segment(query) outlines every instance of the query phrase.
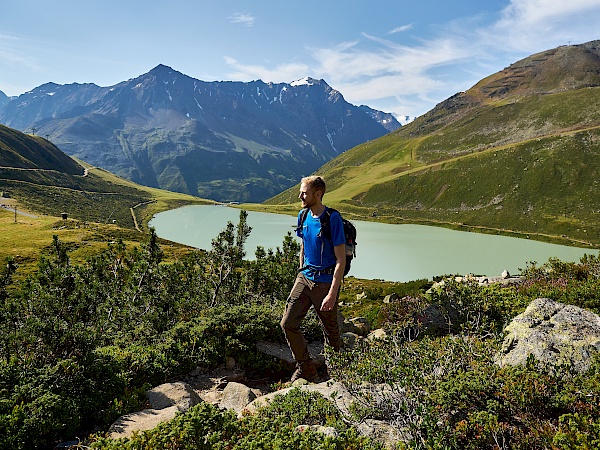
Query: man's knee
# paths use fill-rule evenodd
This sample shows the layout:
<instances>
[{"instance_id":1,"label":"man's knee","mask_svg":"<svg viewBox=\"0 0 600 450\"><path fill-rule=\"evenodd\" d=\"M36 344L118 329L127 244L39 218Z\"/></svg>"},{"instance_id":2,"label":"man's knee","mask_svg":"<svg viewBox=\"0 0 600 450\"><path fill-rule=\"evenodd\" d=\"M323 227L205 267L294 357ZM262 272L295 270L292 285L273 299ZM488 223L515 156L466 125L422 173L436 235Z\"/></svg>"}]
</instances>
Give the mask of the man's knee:
<instances>
[{"instance_id":1,"label":"man's knee","mask_svg":"<svg viewBox=\"0 0 600 450\"><path fill-rule=\"evenodd\" d=\"M297 320L290 316L286 314L282 317L280 324L281 327L284 333L288 331L298 331L300 328L300 321Z\"/></svg>"},{"instance_id":2,"label":"man's knee","mask_svg":"<svg viewBox=\"0 0 600 450\"><path fill-rule=\"evenodd\" d=\"M287 316L283 316L285 317L282 317L280 324L281 327L284 332L287 330L288 326L288 320Z\"/></svg>"}]
</instances>

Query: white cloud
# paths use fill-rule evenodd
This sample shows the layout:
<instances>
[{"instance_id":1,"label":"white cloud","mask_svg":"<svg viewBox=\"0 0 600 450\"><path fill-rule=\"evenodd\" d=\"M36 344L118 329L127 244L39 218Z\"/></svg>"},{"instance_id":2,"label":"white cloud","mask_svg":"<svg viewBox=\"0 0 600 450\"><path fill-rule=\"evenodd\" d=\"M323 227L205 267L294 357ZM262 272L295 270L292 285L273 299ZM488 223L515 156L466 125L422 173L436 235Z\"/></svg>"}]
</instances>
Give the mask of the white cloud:
<instances>
[{"instance_id":1,"label":"white cloud","mask_svg":"<svg viewBox=\"0 0 600 450\"><path fill-rule=\"evenodd\" d=\"M17 37L2 34L0 37L0 59L5 64L11 67L21 67L29 71L36 71L40 70L40 67L36 61L35 57L31 55L30 43L23 40Z\"/></svg>"},{"instance_id":2,"label":"white cloud","mask_svg":"<svg viewBox=\"0 0 600 450\"><path fill-rule=\"evenodd\" d=\"M600 0L512 0L508 6L502 11L499 20L487 29L478 30L479 37L490 45L502 45L508 50L528 52L535 51L542 51L553 46L573 44L599 38L598 25L600 18Z\"/></svg>"},{"instance_id":3,"label":"white cloud","mask_svg":"<svg viewBox=\"0 0 600 450\"><path fill-rule=\"evenodd\" d=\"M344 95L347 100L355 104L364 103L376 108L383 104L410 108L410 110L394 110L398 114L420 115L454 93L470 88L477 81L530 54L570 43L574 44L600 38L598 27L600 20L600 0L512 0L505 8L492 14L464 18L437 29L437 34L410 45L401 43L401 32L409 30L412 25L398 27L386 33L389 39L363 33L356 40L343 42L334 46L308 49L314 61L306 63L278 63L274 69L256 65L246 66L230 58L227 63L236 69L235 78L252 79L260 78L266 81L291 81L308 75L325 80Z\"/></svg>"},{"instance_id":4,"label":"white cloud","mask_svg":"<svg viewBox=\"0 0 600 450\"><path fill-rule=\"evenodd\" d=\"M401 26L393 29L394 30L389 31L388 34L393 34L402 32L407 31L413 28L413 26L412 24L408 24L408 25Z\"/></svg>"},{"instance_id":5,"label":"white cloud","mask_svg":"<svg viewBox=\"0 0 600 450\"><path fill-rule=\"evenodd\" d=\"M376 48L361 48L358 43L351 45L346 44L335 48L316 50L313 55L318 63L317 73L322 73L325 79L329 80L349 98L353 101L363 102L369 99L377 99L397 95L420 95L424 97L435 91L443 89L447 82L434 78L429 72L434 68L457 63L472 56L471 52L458 41L443 39L423 42L418 46L408 46L367 35L363 35L370 42L376 44Z\"/></svg>"},{"instance_id":6,"label":"white cloud","mask_svg":"<svg viewBox=\"0 0 600 450\"><path fill-rule=\"evenodd\" d=\"M225 57L225 62L235 70L227 75L231 79L243 81L249 81L259 79L264 81L281 82L289 82L304 77L310 70L307 64L301 63L293 63L281 64L272 69L259 65L245 65L241 64L236 60L230 57Z\"/></svg>"},{"instance_id":7,"label":"white cloud","mask_svg":"<svg viewBox=\"0 0 600 450\"><path fill-rule=\"evenodd\" d=\"M249 27L253 26L255 19L251 14L245 13L237 13L229 17L230 22L235 23L240 23Z\"/></svg>"}]
</instances>

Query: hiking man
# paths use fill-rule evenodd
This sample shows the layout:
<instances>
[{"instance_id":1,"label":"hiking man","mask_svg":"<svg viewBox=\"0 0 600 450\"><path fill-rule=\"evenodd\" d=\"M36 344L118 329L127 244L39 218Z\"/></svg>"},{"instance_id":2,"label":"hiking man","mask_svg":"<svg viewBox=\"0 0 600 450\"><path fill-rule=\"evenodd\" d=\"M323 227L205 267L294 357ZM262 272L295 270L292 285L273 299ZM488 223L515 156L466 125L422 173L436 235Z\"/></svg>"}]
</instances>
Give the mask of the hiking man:
<instances>
[{"instance_id":1,"label":"hiking man","mask_svg":"<svg viewBox=\"0 0 600 450\"><path fill-rule=\"evenodd\" d=\"M302 221L302 210L298 215L298 226L296 232L302 239L300 254L300 269L288 298L285 312L281 321L281 326L285 334L288 345L297 364L297 368L291 378L291 382L301 378L314 382L318 377L315 365L310 356L305 338L299 327L312 305L315 309L321 325L326 343L336 351L340 350L340 334L338 322L337 301L346 263L345 240L342 218L337 211L333 211L329 218L330 238L323 236L320 217L327 212L322 200L326 187L324 180L318 176L302 178L299 196L303 209L308 209Z\"/></svg>"}]
</instances>

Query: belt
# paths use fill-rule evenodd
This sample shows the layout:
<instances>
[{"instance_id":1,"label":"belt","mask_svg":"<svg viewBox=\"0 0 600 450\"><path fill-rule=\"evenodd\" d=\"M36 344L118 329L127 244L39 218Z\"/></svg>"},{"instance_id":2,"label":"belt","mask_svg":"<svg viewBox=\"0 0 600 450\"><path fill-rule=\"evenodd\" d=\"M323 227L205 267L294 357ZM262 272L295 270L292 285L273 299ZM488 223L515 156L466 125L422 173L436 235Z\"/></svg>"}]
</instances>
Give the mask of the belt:
<instances>
[{"instance_id":1,"label":"belt","mask_svg":"<svg viewBox=\"0 0 600 450\"><path fill-rule=\"evenodd\" d=\"M334 265L321 270L315 270L309 266L305 266L299 269L298 268L298 272L302 272L307 269L309 269L315 275L314 278L316 279L320 277L322 275L333 275L333 274L335 270L335 265Z\"/></svg>"}]
</instances>

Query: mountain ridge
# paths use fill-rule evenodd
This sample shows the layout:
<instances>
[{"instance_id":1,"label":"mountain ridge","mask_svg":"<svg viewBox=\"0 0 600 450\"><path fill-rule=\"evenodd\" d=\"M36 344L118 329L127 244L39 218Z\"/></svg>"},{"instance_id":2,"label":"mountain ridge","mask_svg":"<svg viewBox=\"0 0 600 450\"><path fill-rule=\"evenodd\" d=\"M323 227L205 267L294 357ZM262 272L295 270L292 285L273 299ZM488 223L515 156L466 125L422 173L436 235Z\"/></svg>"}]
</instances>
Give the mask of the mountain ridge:
<instances>
[{"instance_id":1,"label":"mountain ridge","mask_svg":"<svg viewBox=\"0 0 600 450\"><path fill-rule=\"evenodd\" d=\"M160 63L147 73L107 88L89 84L58 85L47 83L9 102L0 115L0 122L19 129L35 129L39 134L48 135L66 153L138 183L218 200L261 201L293 184L299 179L354 145L382 136L399 123L390 115L368 111L347 103L340 92L330 87L325 81L307 78L291 83L266 83L259 80L246 83L229 81L207 82L195 79Z\"/></svg>"},{"instance_id":2,"label":"mountain ridge","mask_svg":"<svg viewBox=\"0 0 600 450\"><path fill-rule=\"evenodd\" d=\"M116 224L123 228L143 228L154 212L174 208L183 204L210 203L204 200L181 194L144 188L131 182L123 180L103 170L83 165L71 158L47 140L39 136L28 134L0 125L0 196L9 197L17 201L20 209L53 217L59 217L66 212L69 218L90 222Z\"/></svg>"},{"instance_id":3,"label":"mountain ridge","mask_svg":"<svg viewBox=\"0 0 600 450\"><path fill-rule=\"evenodd\" d=\"M83 175L84 169L81 165L69 157L50 142L38 136L28 136L4 126L0 124L0 167L6 168L48 170L52 170L71 175Z\"/></svg>"}]
</instances>

